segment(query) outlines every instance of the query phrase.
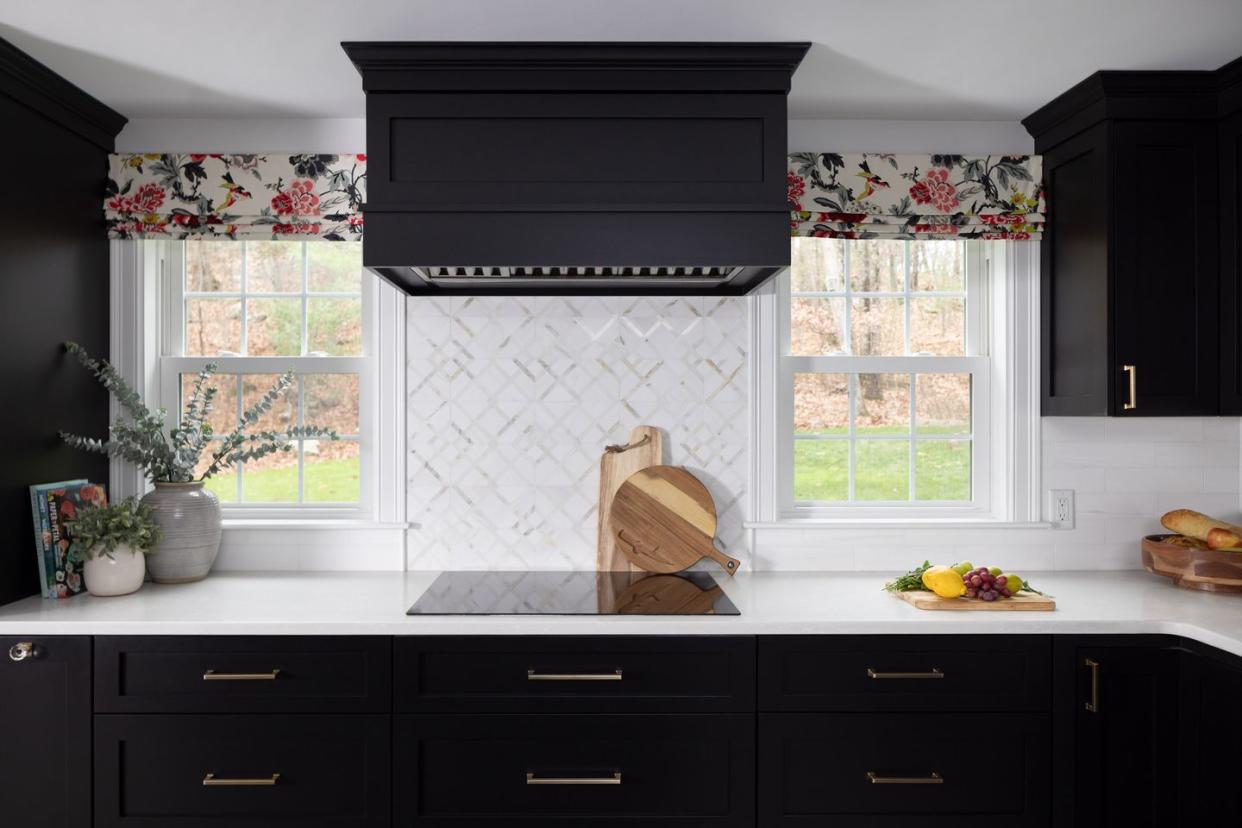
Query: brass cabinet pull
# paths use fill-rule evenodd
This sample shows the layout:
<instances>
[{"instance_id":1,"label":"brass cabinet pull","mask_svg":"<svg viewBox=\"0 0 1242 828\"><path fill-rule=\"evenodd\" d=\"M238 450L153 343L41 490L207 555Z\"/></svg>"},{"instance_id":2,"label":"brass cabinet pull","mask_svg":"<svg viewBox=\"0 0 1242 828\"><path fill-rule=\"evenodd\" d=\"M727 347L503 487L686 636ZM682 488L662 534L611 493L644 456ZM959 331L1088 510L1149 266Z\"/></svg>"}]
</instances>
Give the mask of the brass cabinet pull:
<instances>
[{"instance_id":1,"label":"brass cabinet pull","mask_svg":"<svg viewBox=\"0 0 1242 828\"><path fill-rule=\"evenodd\" d=\"M578 786L589 785L593 786L602 785L622 785L622 773L618 771L607 777L538 777L532 772L526 773L526 785Z\"/></svg>"},{"instance_id":2,"label":"brass cabinet pull","mask_svg":"<svg viewBox=\"0 0 1242 828\"><path fill-rule=\"evenodd\" d=\"M619 668L610 673L540 673L528 668L527 675L528 681L622 681L624 672Z\"/></svg>"},{"instance_id":3,"label":"brass cabinet pull","mask_svg":"<svg viewBox=\"0 0 1242 828\"><path fill-rule=\"evenodd\" d=\"M14 662L20 662L35 657L35 646L33 642L19 642L10 647L8 654L9 659Z\"/></svg>"},{"instance_id":4,"label":"brass cabinet pull","mask_svg":"<svg viewBox=\"0 0 1242 828\"><path fill-rule=\"evenodd\" d=\"M926 776L907 777L882 775L869 770L865 775L871 784L912 785L938 785L944 783L944 779L939 773L933 772Z\"/></svg>"},{"instance_id":5,"label":"brass cabinet pull","mask_svg":"<svg viewBox=\"0 0 1242 828\"><path fill-rule=\"evenodd\" d=\"M221 778L212 773L207 773L202 780L202 785L210 787L266 787L275 786L281 777L281 773L272 773L270 777L248 778Z\"/></svg>"},{"instance_id":6,"label":"brass cabinet pull","mask_svg":"<svg viewBox=\"0 0 1242 828\"><path fill-rule=\"evenodd\" d=\"M880 672L869 666L866 670L867 676L871 679L895 679L932 680L945 678L944 672L938 668L933 668L929 671L923 672Z\"/></svg>"},{"instance_id":7,"label":"brass cabinet pull","mask_svg":"<svg viewBox=\"0 0 1242 828\"><path fill-rule=\"evenodd\" d=\"M278 679L281 671L278 669L274 669L269 672L259 673L220 673L213 670L206 670L201 678L205 681L273 681Z\"/></svg>"},{"instance_id":8,"label":"brass cabinet pull","mask_svg":"<svg viewBox=\"0 0 1242 828\"><path fill-rule=\"evenodd\" d=\"M1085 708L1088 712L1095 713L1099 713L1099 676L1100 664L1096 661L1090 658L1084 658L1084 665L1090 670L1091 678L1090 698L1085 704Z\"/></svg>"},{"instance_id":9,"label":"brass cabinet pull","mask_svg":"<svg viewBox=\"0 0 1242 828\"><path fill-rule=\"evenodd\" d=\"M1129 401L1123 404L1123 410L1133 410L1137 408L1137 369L1135 365L1130 364L1122 365L1122 371L1129 374Z\"/></svg>"}]
</instances>

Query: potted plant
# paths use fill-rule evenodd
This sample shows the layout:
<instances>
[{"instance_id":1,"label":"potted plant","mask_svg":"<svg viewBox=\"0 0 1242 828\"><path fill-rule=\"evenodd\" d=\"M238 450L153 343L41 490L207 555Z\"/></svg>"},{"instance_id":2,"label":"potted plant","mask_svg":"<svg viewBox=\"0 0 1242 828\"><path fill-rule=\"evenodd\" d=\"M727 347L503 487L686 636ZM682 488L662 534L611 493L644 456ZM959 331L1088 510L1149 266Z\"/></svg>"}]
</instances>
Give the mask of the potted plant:
<instances>
[{"instance_id":1,"label":"potted plant","mask_svg":"<svg viewBox=\"0 0 1242 828\"><path fill-rule=\"evenodd\" d=\"M146 573L145 556L151 553L160 536L160 529L153 516L151 506L132 497L111 505L96 506L78 511L70 527L82 551L86 590L95 596L114 596L132 593L141 587Z\"/></svg>"},{"instance_id":2,"label":"potted plant","mask_svg":"<svg viewBox=\"0 0 1242 828\"><path fill-rule=\"evenodd\" d=\"M307 438L338 439L335 430L311 425L290 428L283 432L264 430L249 432L293 383L293 372L285 372L259 400L242 414L234 429L219 439L208 422L218 390L211 382L217 366L209 363L197 377L178 424L170 426L165 408L152 412L109 362L94 359L77 343L69 342L64 345L116 399L125 413L113 422L107 441L60 432L63 440L75 448L120 457L140 467L155 486L144 498L162 532L148 567L155 582L172 583L198 581L207 575L217 556L221 538L221 513L218 497L204 487L204 481L232 465L292 450L292 440ZM209 461L201 474L195 474L204 453Z\"/></svg>"}]
</instances>

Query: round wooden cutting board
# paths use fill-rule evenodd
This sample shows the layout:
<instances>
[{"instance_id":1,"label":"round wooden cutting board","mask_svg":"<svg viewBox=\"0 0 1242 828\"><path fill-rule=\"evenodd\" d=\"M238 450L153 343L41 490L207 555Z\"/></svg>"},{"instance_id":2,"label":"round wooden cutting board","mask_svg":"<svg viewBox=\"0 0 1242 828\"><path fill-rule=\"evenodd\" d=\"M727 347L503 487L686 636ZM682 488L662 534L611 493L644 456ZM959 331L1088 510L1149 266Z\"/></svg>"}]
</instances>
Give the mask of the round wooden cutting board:
<instances>
[{"instance_id":1,"label":"round wooden cutting board","mask_svg":"<svg viewBox=\"0 0 1242 828\"><path fill-rule=\"evenodd\" d=\"M632 563L648 571L666 573L684 570L705 556L715 560L732 576L740 566L740 562L717 549L714 544L717 521L714 503L705 486L693 475L682 468L673 466L652 466L636 472L626 479L613 498L610 520L617 546Z\"/></svg>"}]
</instances>

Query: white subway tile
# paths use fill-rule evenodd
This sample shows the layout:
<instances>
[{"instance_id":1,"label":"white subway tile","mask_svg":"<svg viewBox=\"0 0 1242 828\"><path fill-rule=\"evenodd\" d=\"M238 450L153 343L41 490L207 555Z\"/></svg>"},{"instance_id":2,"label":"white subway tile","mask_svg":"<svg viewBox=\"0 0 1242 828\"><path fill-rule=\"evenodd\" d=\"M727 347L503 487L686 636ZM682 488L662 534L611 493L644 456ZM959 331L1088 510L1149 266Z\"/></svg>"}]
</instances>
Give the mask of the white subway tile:
<instances>
[{"instance_id":1,"label":"white subway tile","mask_svg":"<svg viewBox=\"0 0 1242 828\"><path fill-rule=\"evenodd\" d=\"M1165 493L1156 495L1156 514L1161 515L1172 510L1185 508L1199 511L1219 519L1231 522L1242 522L1242 514L1238 493L1197 493L1191 494Z\"/></svg>"},{"instance_id":2,"label":"white subway tile","mask_svg":"<svg viewBox=\"0 0 1242 828\"><path fill-rule=\"evenodd\" d=\"M1041 435L1044 443L1071 442L1089 442L1102 441L1105 437L1105 418L1099 417L1042 417L1041 422Z\"/></svg>"},{"instance_id":3,"label":"white subway tile","mask_svg":"<svg viewBox=\"0 0 1242 828\"><path fill-rule=\"evenodd\" d=\"M1239 462L1239 445L1235 443L1216 441L1204 442L1174 442L1153 444L1155 451L1155 465L1167 467L1227 467L1237 470Z\"/></svg>"},{"instance_id":4,"label":"white subway tile","mask_svg":"<svg viewBox=\"0 0 1242 828\"><path fill-rule=\"evenodd\" d=\"M1078 515L1149 515L1157 512L1156 493L1140 492L1108 493L1104 492L1083 492L1075 495L1075 504Z\"/></svg>"},{"instance_id":5,"label":"white subway tile","mask_svg":"<svg viewBox=\"0 0 1242 828\"><path fill-rule=\"evenodd\" d=\"M1203 490L1204 478L1203 470L1195 468L1111 468L1106 471L1106 490L1112 492L1199 492Z\"/></svg>"},{"instance_id":6,"label":"white subway tile","mask_svg":"<svg viewBox=\"0 0 1242 828\"><path fill-rule=\"evenodd\" d=\"M1106 440L1120 442L1151 441L1196 441L1204 439L1204 419L1192 417L1188 418L1140 418L1130 417L1124 418L1110 417L1105 419Z\"/></svg>"},{"instance_id":7,"label":"white subway tile","mask_svg":"<svg viewBox=\"0 0 1242 828\"><path fill-rule=\"evenodd\" d=\"M1051 456L1046 462L1053 467L1105 467L1116 466L1141 467L1155 464L1156 454L1155 445L1149 442L1065 442L1052 444L1045 447L1045 457Z\"/></svg>"},{"instance_id":8,"label":"white subway tile","mask_svg":"<svg viewBox=\"0 0 1242 828\"><path fill-rule=\"evenodd\" d=\"M1233 442L1235 443L1242 442L1242 418L1234 417L1221 417L1217 418L1208 418L1204 420L1204 439L1208 441Z\"/></svg>"},{"instance_id":9,"label":"white subway tile","mask_svg":"<svg viewBox=\"0 0 1242 828\"><path fill-rule=\"evenodd\" d=\"M1204 481L1203 488L1205 492L1214 493L1235 493L1239 491L1239 470L1236 465L1231 468L1207 468L1203 470Z\"/></svg>"},{"instance_id":10,"label":"white subway tile","mask_svg":"<svg viewBox=\"0 0 1242 828\"><path fill-rule=\"evenodd\" d=\"M1056 544L1053 557L1055 568L1059 570L1129 570L1142 568L1139 539L1129 542L1094 544Z\"/></svg>"},{"instance_id":11,"label":"white subway tile","mask_svg":"<svg viewBox=\"0 0 1242 828\"><path fill-rule=\"evenodd\" d=\"M1043 488L1048 489L1070 489L1078 491L1106 491L1106 470L1101 468L1073 468L1049 466L1045 464L1043 471Z\"/></svg>"}]
</instances>

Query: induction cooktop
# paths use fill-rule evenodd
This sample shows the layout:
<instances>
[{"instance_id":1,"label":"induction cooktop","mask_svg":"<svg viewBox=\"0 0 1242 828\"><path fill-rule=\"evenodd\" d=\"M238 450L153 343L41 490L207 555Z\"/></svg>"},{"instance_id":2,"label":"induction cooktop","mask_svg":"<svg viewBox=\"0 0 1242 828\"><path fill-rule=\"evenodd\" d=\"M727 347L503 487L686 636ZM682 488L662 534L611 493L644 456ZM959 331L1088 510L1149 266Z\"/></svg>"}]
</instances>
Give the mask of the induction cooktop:
<instances>
[{"instance_id":1,"label":"induction cooktop","mask_svg":"<svg viewBox=\"0 0 1242 828\"><path fill-rule=\"evenodd\" d=\"M711 575L705 572L686 572L671 574L632 572L556 571L447 571L442 572L406 614L415 615L741 615L738 609Z\"/></svg>"}]
</instances>

